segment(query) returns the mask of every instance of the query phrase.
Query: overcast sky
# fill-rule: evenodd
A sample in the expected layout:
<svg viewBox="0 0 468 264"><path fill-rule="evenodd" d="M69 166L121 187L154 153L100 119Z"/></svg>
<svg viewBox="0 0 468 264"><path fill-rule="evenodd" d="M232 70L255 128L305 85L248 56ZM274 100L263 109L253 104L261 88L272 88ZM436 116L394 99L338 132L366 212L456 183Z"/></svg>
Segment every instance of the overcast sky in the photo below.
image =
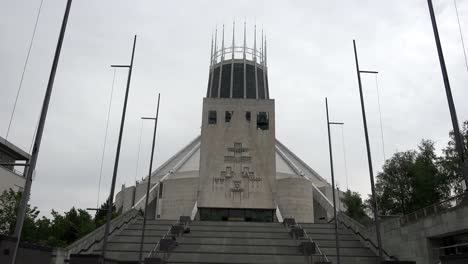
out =
<svg viewBox="0 0 468 264"><path fill-rule="evenodd" d="M446 145L451 124L426 0L266 1L173 1L75 0L72 6L57 73L32 190L31 203L47 214L53 209L63 212L72 206L83 208L95 206L107 112L113 74L110 64L129 64L133 34L138 36L116 191L120 190L122 182L130 185L147 174L152 130L151 122L144 123L140 158L137 166L138 140L142 116L154 115L157 92L161 93L160 121L157 135L155 165L161 164L200 133L202 99L206 92L209 62L210 38L216 26L225 23L229 33L233 19L239 24L246 20L248 26L248 41L251 42L255 23L267 33L270 94L276 104L276 137L326 179L330 179L324 98L328 96L331 120L345 123L344 130L350 188L367 197L370 187L352 42L356 38L361 69L378 71L386 155L387 159L395 152L415 148L422 138L433 139L439 150ZM48 79L66 0L44 0L34 43L8 140L29 151ZM5 137L40 0L1 1L0 11L0 136ZM460 122L468 119L468 72L465 65L453 0L433 0L454 98ZM124 68L116 71L115 89L104 166L101 200L108 194L114 159L127 73ZM378 172L383 162L375 77L362 75L373 159ZM341 129L334 126L332 134L337 182L342 189L346 187ZM458 4L463 33L468 37L468 2L459 0ZM230 33L225 38L230 43Z"/></svg>

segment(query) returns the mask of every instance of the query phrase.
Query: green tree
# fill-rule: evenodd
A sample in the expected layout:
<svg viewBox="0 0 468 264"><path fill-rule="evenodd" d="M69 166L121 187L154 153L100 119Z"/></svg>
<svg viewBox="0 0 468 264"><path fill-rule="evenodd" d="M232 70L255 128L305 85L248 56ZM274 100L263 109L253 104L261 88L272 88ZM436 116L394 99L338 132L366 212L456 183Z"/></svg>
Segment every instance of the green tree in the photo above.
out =
<svg viewBox="0 0 468 264"><path fill-rule="evenodd" d="M96 225L96 227L98 227L104 224L105 224L107 215L107 208L109 207L110 199L108 198L100 207L98 211L97 209L94 219L94 221ZM112 207L112 218L115 218L118 214L116 210L115 204L113 204Z"/></svg>
<svg viewBox="0 0 468 264"><path fill-rule="evenodd" d="M365 214L365 210L366 206L365 206L361 197L359 193L355 192L351 192L350 190L347 190L344 195L344 196L341 200L345 206L347 208L346 209L345 213L350 217L363 224L367 224L368 223L370 219L366 213Z"/></svg>
<svg viewBox="0 0 468 264"><path fill-rule="evenodd" d="M440 165L440 160L435 153L434 142L429 140L422 140L417 151L412 150L408 151L395 153L390 159L385 162L382 172L378 173L376 183L376 193L379 210L379 214L385 215L406 214L436 202L449 196L450 192L450 182ZM366 203L371 206L370 198Z"/></svg>
<svg viewBox="0 0 468 264"><path fill-rule="evenodd" d="M10 188L9 190L5 190L0 197L0 234L6 235L10 236L14 234L15 225L21 199L23 193L14 191ZM34 239L35 235L35 222L40 212L38 211L36 206L32 208L28 203L25 218L22 231L22 236L25 240L29 240Z"/></svg>
<svg viewBox="0 0 468 264"><path fill-rule="evenodd" d="M463 181L463 177L461 171L459 159L455 144L455 136L453 131L450 131L449 134L450 139L446 146L443 150L443 156L440 162L440 165L443 172L448 178L450 182L452 189L458 194L462 192L462 188L461 183ZM463 123L460 131L462 135L465 151L465 160L468 160L468 120Z"/></svg>

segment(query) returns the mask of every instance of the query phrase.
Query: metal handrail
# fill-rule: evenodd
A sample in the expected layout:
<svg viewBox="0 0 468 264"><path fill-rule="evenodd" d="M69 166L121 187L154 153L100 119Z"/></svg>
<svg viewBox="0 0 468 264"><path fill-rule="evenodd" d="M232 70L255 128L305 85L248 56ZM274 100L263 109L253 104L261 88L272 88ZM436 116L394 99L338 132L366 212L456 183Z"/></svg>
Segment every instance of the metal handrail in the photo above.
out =
<svg viewBox="0 0 468 264"><path fill-rule="evenodd" d="M431 215L438 212L442 212L448 209L456 207L459 203L454 204L456 205L446 207L446 209L444 206L453 202L458 199L463 198L464 198L466 195L468 199L468 193L464 191L464 193L457 195L430 205L417 210L408 214L404 215L400 217L400 224L405 224L418 219L422 217L427 217L425 216Z"/></svg>
<svg viewBox="0 0 468 264"><path fill-rule="evenodd" d="M157 250L160 244L160 242L161 240L166 238L167 236L171 231L172 227L179 224L181 222L177 221L176 223L171 225L171 226L164 236L160 239L152 250L148 253L147 258L153 257L152 256L155 251L156 253L157 254L156 250Z"/></svg>
<svg viewBox="0 0 468 264"><path fill-rule="evenodd" d="M307 233L306 229L305 229L298 223L296 223L297 226L301 228L304 232L306 238L310 241L314 243L317 250L318 250L320 256L321 255L327 263L328 261L329 263L329 260L325 253L323 253L317 243L316 243L311 239Z"/></svg>
<svg viewBox="0 0 468 264"><path fill-rule="evenodd" d="M24 178L25 177L24 173L13 168L9 168L5 166L1 165L0 166L0 167L4 168L4 169L9 171L15 174L16 175Z"/></svg>

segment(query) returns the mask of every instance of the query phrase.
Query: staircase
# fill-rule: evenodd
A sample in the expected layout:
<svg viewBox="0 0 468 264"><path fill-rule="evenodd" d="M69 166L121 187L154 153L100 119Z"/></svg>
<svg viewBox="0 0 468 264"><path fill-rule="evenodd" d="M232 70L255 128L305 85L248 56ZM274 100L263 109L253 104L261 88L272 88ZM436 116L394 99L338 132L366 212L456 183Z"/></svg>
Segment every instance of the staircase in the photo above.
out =
<svg viewBox="0 0 468 264"><path fill-rule="evenodd" d="M283 263L288 264L321 263L314 261L326 260L318 254L312 256L313 262L307 262L308 258L299 251L298 242L291 237L287 228L281 223L230 222L195 221L190 224L190 231L177 238L178 246L167 255L167 263L219 263L242 264L257 264ZM123 261L138 261L142 226L142 219L138 218L119 233L111 237L108 244L107 258ZM356 236L344 227L339 227L341 264L352 264L356 263L365 264L377 263L377 256L362 244ZM305 230L307 235L328 258L331 263L336 263L336 253L334 229L334 224L319 224L303 223L299 225ZM158 242L168 231L176 221L160 220L147 220L143 258L147 257L149 252L153 250ZM100 250L96 249L91 253L100 254Z"/></svg>
<svg viewBox="0 0 468 264"><path fill-rule="evenodd" d="M378 256L368 248L359 240L357 236L344 226L339 225L338 231L339 237L340 259L340 264L373 264L378 263ZM332 263L337 263L336 259L337 257L334 223L327 224L325 223L302 223L300 224L307 234L319 247Z"/></svg>
<svg viewBox="0 0 468 264"><path fill-rule="evenodd" d="M138 261L141 238L143 219L140 217L132 223L128 225L119 233L111 237L109 240L107 248L106 258L122 261ZM170 228L177 221L173 220L152 220L148 219L146 223L146 227L143 251L143 259L145 258L163 236L167 233ZM101 254L101 247L91 252L94 254Z"/></svg>

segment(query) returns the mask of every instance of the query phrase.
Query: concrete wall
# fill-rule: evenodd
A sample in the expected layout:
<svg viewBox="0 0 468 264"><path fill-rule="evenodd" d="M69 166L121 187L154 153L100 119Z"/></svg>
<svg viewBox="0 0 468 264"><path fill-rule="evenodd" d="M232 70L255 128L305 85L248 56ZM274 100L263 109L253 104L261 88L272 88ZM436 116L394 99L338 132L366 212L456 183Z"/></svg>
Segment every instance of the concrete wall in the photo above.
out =
<svg viewBox="0 0 468 264"><path fill-rule="evenodd" d="M10 188L14 190L15 191L23 190L25 182L25 178L24 177L19 175L4 167L0 166L0 195L6 190Z"/></svg>
<svg viewBox="0 0 468 264"><path fill-rule="evenodd" d="M425 217L411 223L401 225L398 217L384 220L381 224L381 230L383 247L389 254L397 257L401 260L412 260L418 263L434 263L433 260L436 256L434 255L433 247L438 247L438 238L459 233L468 231L468 206L461 206L439 214ZM367 229L367 234L375 234L375 228L371 227ZM377 241L373 235L373 241Z"/></svg>
<svg viewBox="0 0 468 264"><path fill-rule="evenodd" d="M309 180L303 178L295 177L290 178L285 178L277 180L277 193L276 200L281 213L283 217L293 217L299 222L314 223L314 211L313 202L312 187Z"/></svg>
<svg viewBox="0 0 468 264"><path fill-rule="evenodd" d="M121 191L116 195L115 199L115 203L117 211L125 212L131 209L131 208L134 204L135 194L135 186L125 187L123 184Z"/></svg>
<svg viewBox="0 0 468 264"><path fill-rule="evenodd" d="M22 243L20 246L19 251L17 255L16 264L29 264L33 263L42 264L50 264L52 260L52 250L44 247L32 244L26 243ZM12 238L0 236L0 263L10 264L15 246L15 242Z"/></svg>
<svg viewBox="0 0 468 264"><path fill-rule="evenodd" d="M161 219L177 220L182 215L190 215L197 199L198 179L198 171L193 171L191 172L187 172L177 173L169 179L163 181L162 198L158 200L158 213Z"/></svg>
<svg viewBox="0 0 468 264"><path fill-rule="evenodd" d="M275 159L275 123L274 100L236 99L220 99L204 98L203 107L200 160L200 175L198 207L245 208L276 209L274 199L276 190ZM257 128L257 112L267 112L269 116L269 130L262 130ZM217 111L217 124L208 124L208 111ZM230 122L225 122L225 111L234 111ZM250 111L250 122L246 117L246 111Z"/></svg>

